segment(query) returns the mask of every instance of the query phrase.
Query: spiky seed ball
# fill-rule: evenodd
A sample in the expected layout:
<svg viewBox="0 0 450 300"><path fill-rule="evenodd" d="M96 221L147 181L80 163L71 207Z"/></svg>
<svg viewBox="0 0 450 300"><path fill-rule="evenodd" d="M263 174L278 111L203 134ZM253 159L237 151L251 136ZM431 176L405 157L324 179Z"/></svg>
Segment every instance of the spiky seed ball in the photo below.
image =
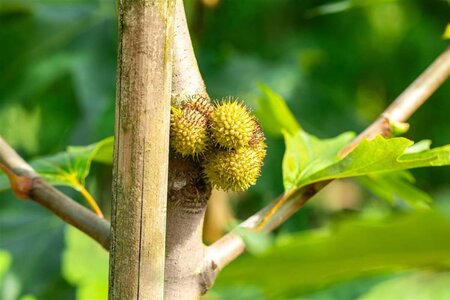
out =
<svg viewBox="0 0 450 300"><path fill-rule="evenodd" d="M256 117L253 116L254 127L253 131L252 136L249 142L250 146L253 146L261 143L264 145L264 149L266 147L264 143L265 139L265 137L262 129L261 126L256 118Z"/></svg>
<svg viewBox="0 0 450 300"><path fill-rule="evenodd" d="M260 141L258 144L253 147L255 150L257 154L259 159L260 159L261 165L262 166L263 161L266 155L266 150L267 146L264 141Z"/></svg>
<svg viewBox="0 0 450 300"><path fill-rule="evenodd" d="M214 106L208 98L200 96L199 97L195 96L189 98L184 102L183 103L181 107L183 109L187 109L196 110L208 118L214 109Z"/></svg>
<svg viewBox="0 0 450 300"><path fill-rule="evenodd" d="M170 139L172 148L178 153L184 156L196 156L204 153L207 147L209 138L207 132L207 121L206 117L196 110L181 110L176 108L172 108L171 119L171 129L170 131L171 139Z"/></svg>
<svg viewBox="0 0 450 300"><path fill-rule="evenodd" d="M204 163L204 172L209 183L213 186L224 190L241 191L247 190L250 186L255 184L257 179L259 176L265 154L265 146L263 142L262 144L255 147L245 147L234 150L225 150L213 152Z"/></svg>
<svg viewBox="0 0 450 300"><path fill-rule="evenodd" d="M255 124L251 115L246 107L241 102L235 102L228 101L217 104L215 110L211 113L210 120L210 126L211 134L214 140L219 145L231 149L248 146L253 133Z"/></svg>

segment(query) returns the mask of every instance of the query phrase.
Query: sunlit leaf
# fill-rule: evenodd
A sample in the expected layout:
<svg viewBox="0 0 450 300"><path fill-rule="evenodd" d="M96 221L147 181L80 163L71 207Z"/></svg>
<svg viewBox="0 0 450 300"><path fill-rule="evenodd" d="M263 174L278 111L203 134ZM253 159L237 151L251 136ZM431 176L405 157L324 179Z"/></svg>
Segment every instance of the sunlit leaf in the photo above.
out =
<svg viewBox="0 0 450 300"><path fill-rule="evenodd" d="M296 143L287 138L287 144L286 155L289 160L289 165L284 165L283 172L287 188L299 188L313 182L323 181L324 180L360 176L375 173L389 172L422 167L435 166L442 166L450 164L450 145L445 146L432 149L427 149L421 145L418 149L423 151L408 153L408 148L412 146L413 142L404 138L396 138L386 139L378 135L372 140L365 139L349 154L345 158L327 162L319 167L314 166L313 172L309 171L305 172L304 168L293 168L292 166L303 164L302 158L291 153L304 153L304 148L302 139L298 137ZM320 155L319 159L324 155Z"/></svg>
<svg viewBox="0 0 450 300"><path fill-rule="evenodd" d="M97 243L78 230L71 227L66 227L65 239L66 241L66 247L63 254L62 267L62 273L65 279L77 287L76 300L108 299L108 253Z"/></svg>
<svg viewBox="0 0 450 300"><path fill-rule="evenodd" d="M225 287L214 287L214 289L208 292L208 294L203 298L206 300L228 300L232 299L261 300L265 300L267 299L261 289L257 287L249 285L242 284L241 286Z"/></svg>
<svg viewBox="0 0 450 300"><path fill-rule="evenodd" d="M409 147L405 150L405 153L414 153L421 152L427 150L429 150L431 145L431 140L422 140L418 142Z"/></svg>
<svg viewBox="0 0 450 300"><path fill-rule="evenodd" d="M100 142L101 144L99 148L97 148L97 150L93 158L93 161L102 163L107 164L112 164L113 160L114 137L109 137Z"/></svg>
<svg viewBox="0 0 450 300"><path fill-rule="evenodd" d="M373 173L395 171L422 167L435 166L444 166L450 164L450 145L414 153L405 153L408 147L412 146L413 142L404 138L398 138L386 139L381 136L377 136L372 140L365 139L349 154L343 159L336 163L325 168L309 177L298 180L297 185L302 186L311 182L340 178L359 176Z"/></svg>
<svg viewBox="0 0 450 300"><path fill-rule="evenodd" d="M393 205L400 200L403 200L416 209L420 209L429 208L428 204L432 202L432 197L412 184L415 182L413 175L406 171L397 171L399 172L378 173L374 173L364 176L358 177L358 181L368 188L376 195L382 199Z"/></svg>
<svg viewBox="0 0 450 300"><path fill-rule="evenodd" d="M320 139L303 131L297 131L296 134L292 134L284 132L286 147L286 151L283 160L283 177L285 190L288 191L297 187L302 178L307 178L311 175L339 161L338 153L342 148L354 138L354 134L350 132L344 133L332 139Z"/></svg>
<svg viewBox="0 0 450 300"><path fill-rule="evenodd" d="M47 157L42 158L34 161L31 164L36 171L50 183L56 185L62 185L73 186L80 182L83 186L85 179L89 173L90 166L97 153L112 143L112 138L108 138L96 143L86 146L69 146L66 151ZM102 154L100 159L104 159Z"/></svg>
<svg viewBox="0 0 450 300"><path fill-rule="evenodd" d="M244 256L234 262L219 275L217 286L228 286L239 285L243 282L261 287L267 294L273 296L295 291L300 292L321 288L328 284L340 281L363 276L393 272L410 269L428 267L448 266L450 262L450 247L448 240L450 233L450 220L435 212L424 212L411 214L393 218L386 218L375 220L346 220L327 230L311 231L280 238L274 247L262 255L256 256Z"/></svg>
<svg viewBox="0 0 450 300"><path fill-rule="evenodd" d="M422 273L411 274L383 282L374 287L365 295L358 299L363 300L368 300L391 299L401 300L418 299L422 299L445 300L450 299L450 272L420 272Z"/></svg>
<svg viewBox="0 0 450 300"><path fill-rule="evenodd" d="M284 101L282 97L277 94L264 84L260 84L260 88L264 93L264 97L257 99L258 108L256 113L265 131L269 134L275 136L281 136L283 130L292 133L298 132L301 128Z"/></svg>

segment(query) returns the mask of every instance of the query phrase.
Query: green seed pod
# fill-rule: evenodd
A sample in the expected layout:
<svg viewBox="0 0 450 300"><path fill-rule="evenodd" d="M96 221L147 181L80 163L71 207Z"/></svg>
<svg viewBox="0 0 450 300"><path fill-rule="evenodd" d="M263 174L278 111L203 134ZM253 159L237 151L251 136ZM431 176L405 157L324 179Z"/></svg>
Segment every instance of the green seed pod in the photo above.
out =
<svg viewBox="0 0 450 300"><path fill-rule="evenodd" d="M184 102L183 103L181 107L182 109L186 109L195 110L199 112L205 116L208 117L210 116L214 109L214 107L210 100L208 98L200 96L199 97L195 96L189 98Z"/></svg>
<svg viewBox="0 0 450 300"><path fill-rule="evenodd" d="M189 109L181 110L176 108L172 108L171 119L171 128L170 132L171 138L171 146L175 151L183 156L196 156L204 153L207 147L209 138L207 132L207 121L206 117L196 110L187 110Z"/></svg>
<svg viewBox="0 0 450 300"><path fill-rule="evenodd" d="M212 137L217 144L226 148L231 149L248 146L253 134L255 125L253 118L246 107L241 102L235 102L228 101L217 104L215 110L211 113L210 120L210 128Z"/></svg>
<svg viewBox="0 0 450 300"><path fill-rule="evenodd" d="M262 142L254 147L245 147L234 150L217 150L211 153L207 160L204 161L204 172L209 183L213 186L224 190L241 191L247 190L250 186L255 184L257 179L259 176L265 154L265 144Z"/></svg>

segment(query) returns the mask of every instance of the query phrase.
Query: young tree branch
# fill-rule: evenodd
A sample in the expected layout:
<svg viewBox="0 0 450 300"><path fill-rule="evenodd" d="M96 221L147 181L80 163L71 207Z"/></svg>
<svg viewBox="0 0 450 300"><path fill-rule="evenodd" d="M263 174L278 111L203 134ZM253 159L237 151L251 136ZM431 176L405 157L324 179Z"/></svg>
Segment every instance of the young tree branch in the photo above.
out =
<svg viewBox="0 0 450 300"><path fill-rule="evenodd" d="M372 138L379 134L386 136L391 135L391 126L393 122L403 122L407 120L450 75L450 48L448 48L382 113L380 117L363 132L342 151L342 155L346 155L354 149L363 138ZM276 228L301 208L310 199L331 181L322 182L311 184L290 195L282 195L266 207L261 210L250 217L239 226L259 232L269 232ZM210 246L208 250L208 259L210 263L206 264L209 269L204 271L208 273L214 272L216 275L223 268L245 251L245 243L241 236L232 231ZM282 203L277 211L268 221L265 220L272 208L278 205Z"/></svg>

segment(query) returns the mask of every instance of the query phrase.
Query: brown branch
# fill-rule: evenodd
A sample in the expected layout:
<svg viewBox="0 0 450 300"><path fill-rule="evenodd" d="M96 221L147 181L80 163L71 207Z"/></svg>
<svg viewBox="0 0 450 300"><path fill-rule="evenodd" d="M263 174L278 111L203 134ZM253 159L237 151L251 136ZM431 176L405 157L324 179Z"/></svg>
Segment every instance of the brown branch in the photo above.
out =
<svg viewBox="0 0 450 300"><path fill-rule="evenodd" d="M367 138L372 138L379 134L386 136L391 135L391 124L394 122L403 122L407 120L429 97L450 75L450 47L445 52L440 55L384 112L381 116L344 149L341 154L345 155L355 148L362 139ZM281 225L282 223L304 206L304 204L331 181L326 181L312 184L302 188L294 193L287 195L283 195L261 210L250 217L238 226L261 232L269 232ZM232 231L210 246L208 250L208 258L209 262L206 266L215 266L212 271L210 267L204 272L218 274L218 272L245 251L245 244L242 238L236 233ZM282 203L275 213L270 219L266 220L266 218L273 207L277 206Z"/></svg>
<svg viewBox="0 0 450 300"><path fill-rule="evenodd" d="M0 162L16 176L25 177L31 179L32 184L27 193L27 197L48 209L64 221L74 226L101 244L105 249L109 250L109 243L110 225L108 221L97 216L91 211L65 195L39 177L30 165L25 162L0 136Z"/></svg>

